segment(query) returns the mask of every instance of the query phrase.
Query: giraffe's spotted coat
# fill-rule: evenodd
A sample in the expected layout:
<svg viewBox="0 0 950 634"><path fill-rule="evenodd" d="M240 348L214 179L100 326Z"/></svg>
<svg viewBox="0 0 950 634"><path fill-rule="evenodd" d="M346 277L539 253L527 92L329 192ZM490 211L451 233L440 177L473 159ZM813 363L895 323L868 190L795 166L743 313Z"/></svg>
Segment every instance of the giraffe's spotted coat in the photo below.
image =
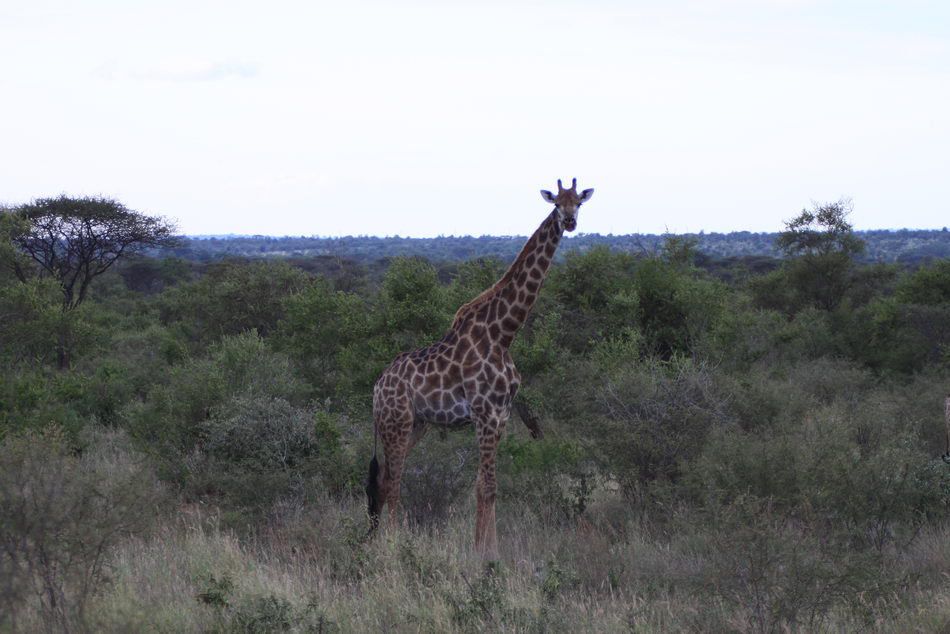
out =
<svg viewBox="0 0 950 634"><path fill-rule="evenodd" d="M496 488L495 457L521 378L509 353L511 343L533 307L564 231L575 228L578 207L589 198L593 189L576 194L576 179L571 189L563 189L559 180L558 196L542 191L545 200L555 203L555 208L528 240L516 259L498 282L458 310L449 331L437 342L427 347L398 355L375 383L373 398L375 428L383 447L385 459L377 485L381 494L376 509L371 498L371 514L378 515L384 504L389 504L391 521L396 520L401 476L407 453L423 436L430 426L459 427L474 423L480 458L476 489L476 548L488 557L497 558L494 505Z"/></svg>

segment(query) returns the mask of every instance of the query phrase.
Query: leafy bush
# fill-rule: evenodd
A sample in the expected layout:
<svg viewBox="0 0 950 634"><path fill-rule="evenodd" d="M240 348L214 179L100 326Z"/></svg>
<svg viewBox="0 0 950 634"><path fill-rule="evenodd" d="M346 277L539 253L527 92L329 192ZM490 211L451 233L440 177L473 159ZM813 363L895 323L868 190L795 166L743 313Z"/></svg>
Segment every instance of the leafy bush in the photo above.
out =
<svg viewBox="0 0 950 634"><path fill-rule="evenodd" d="M950 261L944 260L938 260L931 265L921 268L901 280L897 287L895 294L900 303L934 306L944 304L950 304Z"/></svg>
<svg viewBox="0 0 950 634"><path fill-rule="evenodd" d="M235 335L254 330L264 337L275 330L284 313L284 300L308 286L308 276L302 271L284 262L257 261L253 262L224 262L210 267L204 276L196 281L176 286L162 294L159 305L161 322L180 328L192 342L206 345L226 335Z"/></svg>
<svg viewBox="0 0 950 634"><path fill-rule="evenodd" d="M317 394L324 397L349 393L359 390L369 391L376 378L376 368L365 360L372 354L367 342L372 326L365 300L354 294L333 290L327 282L321 280L285 301L286 318L281 322L277 346L293 357Z"/></svg>
<svg viewBox="0 0 950 634"><path fill-rule="evenodd" d="M29 279L26 283L16 283L0 286L0 361L36 363L51 363L55 361L62 322L66 318L62 313L62 293L57 281L47 278Z"/></svg>
<svg viewBox="0 0 950 634"><path fill-rule="evenodd" d="M412 525L429 526L445 520L454 506L466 497L473 489L477 464L477 447L468 434L461 433L439 438L434 433L421 441L408 456L403 475L401 505Z"/></svg>
<svg viewBox="0 0 950 634"><path fill-rule="evenodd" d="M777 509L817 523L829 538L846 539L852 548L881 550L896 541L905 543L915 535L921 523L929 518L946 516L950 508L950 472L922 451L915 437L882 421L850 419L835 407L815 414L790 429L747 433L733 427L714 431L700 456L690 466L687 478L695 492L714 507L750 496L769 501Z"/></svg>
<svg viewBox="0 0 950 634"><path fill-rule="evenodd" d="M15 627L17 619L35 609L48 629L66 631L87 626L87 603L105 580L105 565L110 549L124 536L145 530L161 505L162 492L147 465L131 448L127 438L120 433L89 430L83 436L85 447L80 457L74 454L60 431L51 427L43 434L31 433L7 437L0 446L0 556L0 624Z"/></svg>
<svg viewBox="0 0 950 634"><path fill-rule="evenodd" d="M339 436L327 414L296 407L281 398L239 396L214 411L211 418L201 425L202 449L195 476L202 487L225 496L228 506L236 508L245 508L257 511L268 510L273 503L283 497L308 497L318 488L339 492L349 471L339 445Z"/></svg>
<svg viewBox="0 0 950 634"><path fill-rule="evenodd" d="M143 401L132 401L123 410L122 417L136 437L165 454L176 458L192 449L197 441L199 424L209 419L213 410L236 396L253 396L278 397L292 402L302 400L305 390L288 357L272 351L256 332L249 332L232 337L226 337L209 347L207 356L189 359L170 370L165 381L154 384Z"/></svg>
<svg viewBox="0 0 950 634"><path fill-rule="evenodd" d="M675 358L668 362L650 358L640 364L622 365L602 376L603 382L594 392L592 431L590 441L608 476L615 479L629 492L636 490L639 483L677 480L681 474L681 464L700 453L709 430L732 420L726 395L720 391L707 367L685 358Z"/></svg>
<svg viewBox="0 0 950 634"><path fill-rule="evenodd" d="M380 295L380 335L389 351L389 360L398 353L428 344L442 336L450 324L453 310L446 306L444 289L440 286L435 268L427 262L418 258L396 258L392 262L384 277Z"/></svg>

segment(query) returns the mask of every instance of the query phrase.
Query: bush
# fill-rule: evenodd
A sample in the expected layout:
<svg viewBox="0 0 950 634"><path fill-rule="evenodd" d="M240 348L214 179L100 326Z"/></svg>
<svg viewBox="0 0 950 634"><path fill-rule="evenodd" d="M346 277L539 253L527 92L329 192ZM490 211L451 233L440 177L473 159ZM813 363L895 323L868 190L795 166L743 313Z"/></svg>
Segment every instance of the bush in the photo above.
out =
<svg viewBox="0 0 950 634"><path fill-rule="evenodd" d="M86 447L79 456L71 451L62 432L50 427L44 434L30 433L6 438L0 445L0 604L0 625L16 628L17 620L36 611L47 629L65 631L87 625L87 602L105 580L105 565L110 549L124 536L145 530L161 506L162 494L154 476L141 457L134 453L126 437L122 433L88 430L82 437Z"/></svg>
<svg viewBox="0 0 950 634"><path fill-rule="evenodd" d="M308 286L308 274L284 262L256 261L252 262L226 262L212 265L203 277L194 282L179 285L168 290L161 295L159 306L161 321L182 330L190 342L206 345L226 335L236 335L252 330L265 337L275 330L284 313L284 301Z"/></svg>
<svg viewBox="0 0 950 634"><path fill-rule="evenodd" d="M277 397L296 403L303 399L305 390L288 358L271 350L255 331L225 338L209 348L207 356L189 359L171 369L164 382L156 382L143 401L132 401L123 409L122 418L137 438L174 460L191 451L198 439L198 425L210 418L212 411L236 396L254 396Z"/></svg>
<svg viewBox="0 0 950 634"><path fill-rule="evenodd" d="M340 446L338 432L327 414L296 407L281 398L241 396L216 409L209 420L201 425L202 450L195 477L200 486L213 493L223 495L229 506L258 512L270 509L274 502L284 497L310 497L321 489L339 494L350 471Z"/></svg>
<svg viewBox="0 0 950 634"><path fill-rule="evenodd" d="M294 358L318 396L325 397L362 390L369 392L377 376L374 365L365 361L372 354L366 342L371 333L370 315L365 300L353 294L333 290L327 282L320 280L304 291L286 299L286 318L281 322L277 345Z"/></svg>
<svg viewBox="0 0 950 634"><path fill-rule="evenodd" d="M950 261L944 260L938 260L930 266L923 267L901 280L897 287L895 295L901 303L933 306L944 304L950 304Z"/></svg>
<svg viewBox="0 0 950 634"><path fill-rule="evenodd" d="M55 362L59 337L65 317L62 312L62 292L57 282L47 278L29 279L26 283L15 283L0 287L0 361L9 362L50 363Z"/></svg>
<svg viewBox="0 0 950 634"><path fill-rule="evenodd" d="M917 436L881 420L848 417L839 406L810 413L805 420L786 430L746 433L734 427L714 431L699 457L689 465L688 486L712 509L749 496L770 502L775 509L812 523L830 541L846 540L848 548L882 550L887 546L912 540L922 523L946 517L950 508L950 471L922 451Z"/></svg>
<svg viewBox="0 0 950 634"><path fill-rule="evenodd" d="M726 397L715 383L710 370L703 365L684 358L675 358L668 362L650 358L640 364L622 365L602 376L602 385L595 388L594 396L591 443L608 477L615 478L630 494L638 489L638 484L656 481L676 481L681 474L681 464L700 454L709 430L733 420Z"/></svg>
<svg viewBox="0 0 950 634"><path fill-rule="evenodd" d="M388 363L395 354L429 344L441 337L449 327L454 309L447 306L445 300L445 289L440 286L435 268L424 260L417 258L396 258L392 262L384 278L380 295L380 312L381 322L378 326L382 347L387 350Z"/></svg>
<svg viewBox="0 0 950 634"><path fill-rule="evenodd" d="M474 489L475 475L477 464L477 447L469 433L453 433L443 438L431 433L412 450L408 457L403 474L401 504L411 524L422 526L428 526L445 520L454 506L462 500Z"/></svg>
<svg viewBox="0 0 950 634"><path fill-rule="evenodd" d="M859 596L871 601L882 598L894 591L898 580L881 575L874 559L837 551L835 547L798 526L788 515L774 510L769 501L749 496L741 496L712 515L703 515L705 527L698 530L698 540L708 563L700 580L705 592L735 607L735 620L741 622L740 631L757 632L796 631L821 631L836 608L855 605ZM686 531L696 531L694 517Z"/></svg>

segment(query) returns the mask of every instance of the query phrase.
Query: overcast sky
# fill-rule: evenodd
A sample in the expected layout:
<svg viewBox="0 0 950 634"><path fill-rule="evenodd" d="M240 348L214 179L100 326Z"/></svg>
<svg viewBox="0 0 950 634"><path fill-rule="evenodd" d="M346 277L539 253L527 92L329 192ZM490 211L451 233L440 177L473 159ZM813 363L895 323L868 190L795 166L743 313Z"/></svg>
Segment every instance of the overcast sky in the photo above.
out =
<svg viewBox="0 0 950 634"><path fill-rule="evenodd" d="M852 197L857 228L937 228L950 224L950 2L894 1L721 0L500 2L261 2L0 0L0 202L14 204L61 193L111 196L139 211L173 217L188 234L348 235L529 234L548 211L537 190L556 188L556 179L578 178L580 188L594 187L597 193L580 214L578 232L774 231L810 203Z"/></svg>

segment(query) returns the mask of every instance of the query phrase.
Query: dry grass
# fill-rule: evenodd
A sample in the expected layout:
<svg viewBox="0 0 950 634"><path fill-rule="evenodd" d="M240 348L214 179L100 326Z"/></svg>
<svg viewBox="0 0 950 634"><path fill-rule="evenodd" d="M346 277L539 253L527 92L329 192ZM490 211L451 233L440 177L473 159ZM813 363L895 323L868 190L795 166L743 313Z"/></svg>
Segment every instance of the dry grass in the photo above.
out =
<svg viewBox="0 0 950 634"><path fill-rule="evenodd" d="M891 553L885 565L893 576L907 582L883 593L854 597L854 603L835 603L810 626L777 618L762 620L761 601L734 591L736 585L702 531L663 539L631 522L618 526L616 500L604 499L593 504L586 519L556 528L543 525L528 509L500 508L502 562L489 570L472 551L470 505L454 509L446 522L426 530L388 529L372 541L364 541L363 501L326 502L317 509L288 504L276 510L265 528L241 537L220 527L214 514L199 507L185 508L146 537L127 539L111 553L109 580L89 605L87 629L104 632L365 631L412 632L480 631L521 632L839 631L928 632L950 628L950 533L947 528L926 531L904 553ZM22 631L41 628L40 615L28 611L18 619Z"/></svg>

